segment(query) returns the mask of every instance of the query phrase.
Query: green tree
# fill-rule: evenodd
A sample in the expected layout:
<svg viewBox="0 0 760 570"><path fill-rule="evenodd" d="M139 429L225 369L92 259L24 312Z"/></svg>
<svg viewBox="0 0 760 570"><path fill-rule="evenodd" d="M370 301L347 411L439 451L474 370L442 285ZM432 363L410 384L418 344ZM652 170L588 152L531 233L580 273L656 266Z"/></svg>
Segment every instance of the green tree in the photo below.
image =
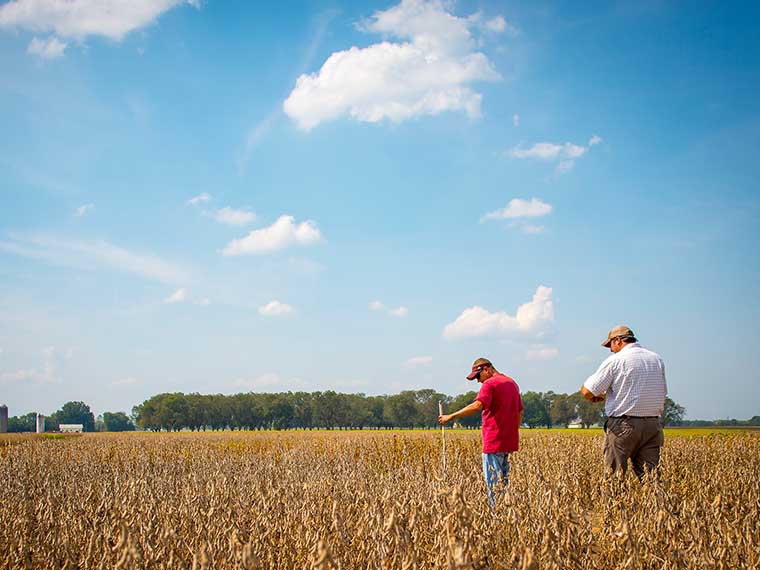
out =
<svg viewBox="0 0 760 570"><path fill-rule="evenodd" d="M469 392L459 395L452 399L449 404L444 407L444 413L452 413L474 402L475 399L478 393L477 391L469 391ZM475 428L480 427L482 420L481 414L474 414L472 415L458 418L455 422L463 427L470 428Z"/></svg>
<svg viewBox="0 0 760 570"><path fill-rule="evenodd" d="M662 418L662 424L665 426L676 426L681 425L686 411L684 407L679 405L670 398L666 396Z"/></svg>
<svg viewBox="0 0 760 570"><path fill-rule="evenodd" d="M13 416L8 419L8 432L13 433L32 432L36 431L36 412L30 412L19 417Z"/></svg>
<svg viewBox="0 0 760 570"><path fill-rule="evenodd" d="M584 398L580 391L569 396L575 401L577 414L584 428L588 428L590 426L601 422L604 414L604 402L592 402Z"/></svg>
<svg viewBox="0 0 760 570"><path fill-rule="evenodd" d="M548 400L544 394L535 392L526 392L522 397L524 408L523 422L531 428L542 426L550 427L551 421L549 413Z"/></svg>
<svg viewBox="0 0 760 570"><path fill-rule="evenodd" d="M577 417L575 401L565 394L552 394L549 410L550 417L553 425L560 425L565 427Z"/></svg>
<svg viewBox="0 0 760 570"><path fill-rule="evenodd" d="M54 413L51 420L57 424L82 424L84 432L93 432L95 429L95 418L89 406L83 402L79 401L72 401L64 404L61 409Z"/></svg>
<svg viewBox="0 0 760 570"><path fill-rule="evenodd" d="M123 412L103 412L103 420L105 431L114 432L135 431L135 426L131 419Z"/></svg>

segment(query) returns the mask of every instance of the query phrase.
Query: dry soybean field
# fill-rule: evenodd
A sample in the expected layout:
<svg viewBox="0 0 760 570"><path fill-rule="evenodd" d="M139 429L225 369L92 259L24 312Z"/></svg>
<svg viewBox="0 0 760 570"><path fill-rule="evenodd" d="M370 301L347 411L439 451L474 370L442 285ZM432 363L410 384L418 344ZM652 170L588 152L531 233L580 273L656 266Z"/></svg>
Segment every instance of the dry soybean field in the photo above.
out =
<svg viewBox="0 0 760 570"><path fill-rule="evenodd" d="M492 511L487 504L482 481L478 432L446 432L446 473L442 470L440 432L269 432L88 434L64 439L29 438L3 440L0 449L0 568L121 568L267 569L556 568L760 568L760 436L746 433L666 436L660 483L639 484L633 475L621 482L605 476L601 463L602 432L527 431L522 432L522 450L513 455L509 488Z"/></svg>

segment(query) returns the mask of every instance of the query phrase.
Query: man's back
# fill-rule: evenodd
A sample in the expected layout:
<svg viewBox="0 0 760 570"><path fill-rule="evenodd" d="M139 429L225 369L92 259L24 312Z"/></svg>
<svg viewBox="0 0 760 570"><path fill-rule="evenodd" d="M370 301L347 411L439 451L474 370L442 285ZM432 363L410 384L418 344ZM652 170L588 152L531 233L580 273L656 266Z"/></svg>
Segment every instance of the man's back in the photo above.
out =
<svg viewBox="0 0 760 570"><path fill-rule="evenodd" d="M623 349L607 358L592 377L596 388L592 392L607 391L605 410L608 416L630 415L635 416L659 416L662 412L667 391L663 361L658 354L643 347L637 343L626 345Z"/></svg>
<svg viewBox="0 0 760 570"><path fill-rule="evenodd" d="M476 399L483 404L482 421L483 453L496 453L517 451L519 444L519 417L523 407L518 387L514 380L498 372L483 383Z"/></svg>

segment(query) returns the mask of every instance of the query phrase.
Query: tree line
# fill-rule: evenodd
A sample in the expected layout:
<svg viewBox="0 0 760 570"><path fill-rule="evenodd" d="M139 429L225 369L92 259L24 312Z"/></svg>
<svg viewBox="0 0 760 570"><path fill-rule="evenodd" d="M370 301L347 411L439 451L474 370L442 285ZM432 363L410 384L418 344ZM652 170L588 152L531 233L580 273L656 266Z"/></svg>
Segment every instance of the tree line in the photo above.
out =
<svg viewBox="0 0 760 570"><path fill-rule="evenodd" d="M368 396L361 394L347 394L330 391L304 392L219 394L207 395L195 393L164 393L153 396L133 408L130 416L122 412L107 412L96 418L85 402L67 402L62 408L46 419L46 431L56 431L61 423L81 423L85 431L128 431L136 428L155 431L244 429L249 430L274 429L357 429L437 428L438 402L442 402L445 411L450 412L464 407L475 399L477 392L472 391L452 397L430 389L404 391L394 395ZM541 427L565 427L573 423L583 428L603 423L605 419L603 403L591 403L579 393L529 392L522 393L524 408L523 424L530 428ZM682 425L694 423L682 420L686 410L667 397L663 418L664 425ZM35 431L35 413L9 418L8 431ZM458 419L460 427L477 428L481 422L480 414ZM732 425L754 425L748 422L732 421Z"/></svg>

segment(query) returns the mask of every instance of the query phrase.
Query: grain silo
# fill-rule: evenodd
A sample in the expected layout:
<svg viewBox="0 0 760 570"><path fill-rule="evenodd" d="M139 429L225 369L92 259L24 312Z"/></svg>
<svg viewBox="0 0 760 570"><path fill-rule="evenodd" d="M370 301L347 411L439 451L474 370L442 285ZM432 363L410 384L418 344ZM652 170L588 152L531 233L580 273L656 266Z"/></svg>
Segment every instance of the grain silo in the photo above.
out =
<svg viewBox="0 0 760 570"><path fill-rule="evenodd" d="M36 420L36 433L44 433L45 429L45 416L41 414L37 413Z"/></svg>
<svg viewBox="0 0 760 570"><path fill-rule="evenodd" d="M6 405L0 405L0 433L6 433L8 426L8 409Z"/></svg>

